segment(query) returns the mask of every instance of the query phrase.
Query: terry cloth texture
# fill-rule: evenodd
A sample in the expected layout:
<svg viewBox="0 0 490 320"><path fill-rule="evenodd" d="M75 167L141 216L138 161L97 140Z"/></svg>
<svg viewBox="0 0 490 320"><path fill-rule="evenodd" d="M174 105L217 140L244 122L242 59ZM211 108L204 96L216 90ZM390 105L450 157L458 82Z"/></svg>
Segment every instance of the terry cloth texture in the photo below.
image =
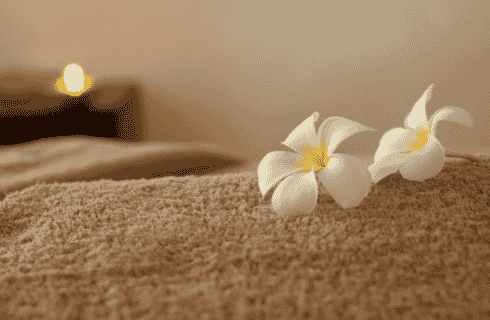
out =
<svg viewBox="0 0 490 320"><path fill-rule="evenodd" d="M39 184L8 194L0 205L0 319L7 319L176 319L490 319L490 206L488 196L490 189L490 158L481 162L459 161L447 162L440 175L422 182L405 181L399 173L392 174L373 186L365 200L356 208L342 209L320 183L317 207L308 215L278 216L271 208L272 189L262 200L255 171L232 174L157 178L152 180L101 181L54 184Z"/></svg>

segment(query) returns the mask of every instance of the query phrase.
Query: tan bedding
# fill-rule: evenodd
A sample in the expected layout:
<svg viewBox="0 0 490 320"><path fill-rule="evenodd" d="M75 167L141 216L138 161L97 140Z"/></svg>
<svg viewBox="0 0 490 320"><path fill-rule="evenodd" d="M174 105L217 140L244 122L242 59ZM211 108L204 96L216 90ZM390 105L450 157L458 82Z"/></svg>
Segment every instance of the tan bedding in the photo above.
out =
<svg viewBox="0 0 490 320"><path fill-rule="evenodd" d="M243 170L248 162L242 155L236 152L232 152L216 144L201 142L180 143L156 142L124 142L108 139L88 137L61 137L57 138L42 139L27 143L0 148L0 194L2 198L10 192L23 189L38 182L49 182L90 181L104 179L120 180L145 178L149 179L167 176L200 175L214 173L234 172Z"/></svg>
<svg viewBox="0 0 490 320"><path fill-rule="evenodd" d="M9 194L0 204L0 314L9 319L42 317L46 319L380 319L469 319L482 319L490 317L490 246L490 206L488 195L490 188L490 160L484 157L484 162L448 161L439 176L421 183L405 181L398 173L388 176L372 188L368 196L358 207L344 210L329 196L321 184L317 207L309 216L278 217L270 208L271 192L262 200L258 187L256 172L134 180L39 184Z"/></svg>

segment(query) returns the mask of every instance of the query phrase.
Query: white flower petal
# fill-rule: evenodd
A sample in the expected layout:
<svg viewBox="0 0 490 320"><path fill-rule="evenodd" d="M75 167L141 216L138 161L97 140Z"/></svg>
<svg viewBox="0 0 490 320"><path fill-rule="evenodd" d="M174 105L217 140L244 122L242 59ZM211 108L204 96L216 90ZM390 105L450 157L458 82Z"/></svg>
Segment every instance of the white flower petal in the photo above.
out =
<svg viewBox="0 0 490 320"><path fill-rule="evenodd" d="M259 188L263 196L279 181L285 177L303 169L295 165L302 159L301 155L296 153L283 151L275 151L267 154L261 161L258 166L258 180Z"/></svg>
<svg viewBox="0 0 490 320"><path fill-rule="evenodd" d="M375 184L385 177L394 173L398 171L400 164L384 165L380 163L374 163L368 167L368 169L370 173L372 178L372 182Z"/></svg>
<svg viewBox="0 0 490 320"><path fill-rule="evenodd" d="M431 134L436 135L436 126L439 121L453 121L468 127L472 127L474 123L473 118L467 111L461 108L457 107L447 106L449 107L444 107L438 110L432 115L430 119L431 127Z"/></svg>
<svg viewBox="0 0 490 320"><path fill-rule="evenodd" d="M414 151L407 156L405 161L400 165L399 169L401 174L405 179L415 181L422 181L436 176L443 168L445 161L444 149L436 137L431 134L428 137L428 142L419 150Z"/></svg>
<svg viewBox="0 0 490 320"><path fill-rule="evenodd" d="M406 149L408 144L418 137L414 133L409 130L402 128L393 128L385 133L380 140L379 146L374 157L374 162L368 169L372 177L373 182L376 183L388 175L396 172L401 164L406 160L406 155L411 151Z"/></svg>
<svg viewBox="0 0 490 320"><path fill-rule="evenodd" d="M362 164L360 160L352 156L344 154L333 154L330 158L328 163L325 169L318 173L319 178L325 186L327 190L337 203L345 209L350 207L354 207L360 204L367 195L371 187L372 183L370 174Z"/></svg>
<svg viewBox="0 0 490 320"><path fill-rule="evenodd" d="M334 116L336 117L330 117L323 121L319 128L317 140L316 144L320 143L322 139L327 145L328 143L327 155L332 155L339 144L353 134L365 131L376 131L376 129L366 126L358 122L341 117Z"/></svg>
<svg viewBox="0 0 490 320"><path fill-rule="evenodd" d="M275 212L281 215L286 215L298 213L310 214L316 206L318 195L318 188L314 171L312 170L308 173L296 173L289 176L282 181L276 189L272 197L272 206Z"/></svg>
<svg viewBox="0 0 490 320"><path fill-rule="evenodd" d="M306 144L314 145L316 141L316 136L315 123L319 117L319 113L315 111L312 115L305 120L290 133L286 140L282 143L300 154Z"/></svg>
<svg viewBox="0 0 490 320"><path fill-rule="evenodd" d="M407 146L412 140L417 138L416 134L406 129L398 127L389 130L381 137L379 145L374 157L374 164L381 161L394 160L390 158L398 158L405 155L407 152Z"/></svg>
<svg viewBox="0 0 490 320"><path fill-rule="evenodd" d="M433 87L433 83L429 87L414 105L410 113L406 117L404 121L405 128L413 131L417 131L423 127L428 125L427 117L426 112L426 103L430 100Z"/></svg>

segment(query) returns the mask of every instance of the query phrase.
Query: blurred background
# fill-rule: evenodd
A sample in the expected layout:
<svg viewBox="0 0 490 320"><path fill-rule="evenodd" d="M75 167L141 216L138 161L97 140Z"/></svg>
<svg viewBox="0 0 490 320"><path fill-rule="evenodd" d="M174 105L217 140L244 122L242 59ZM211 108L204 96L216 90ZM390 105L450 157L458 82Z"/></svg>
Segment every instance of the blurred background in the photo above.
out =
<svg viewBox="0 0 490 320"><path fill-rule="evenodd" d="M343 142L336 151L361 156L373 156L383 133L392 128L403 126L403 120L414 104L431 83L435 84L432 99L427 107L427 118L443 106L456 106L467 110L475 119L475 127L469 128L450 122L440 122L437 137L447 149L459 152L489 153L490 88L488 80L490 36L490 2L485 0L407 1L380 0L364 1L249 1L94 1L72 2L58 1L0 2L0 63L1 127L0 144L6 148L24 142L63 136L99 137L130 143L207 143L221 148L216 157L229 158L234 170L255 169L258 162L268 151L289 150L280 144L295 127L315 111L320 111L319 123L330 116L342 116L375 128L378 132L357 134ZM70 97L57 92L53 85L65 66L76 61L95 81L93 87L79 97ZM200 145L198 154L213 147ZM175 149L167 149L165 155L180 153Z"/></svg>

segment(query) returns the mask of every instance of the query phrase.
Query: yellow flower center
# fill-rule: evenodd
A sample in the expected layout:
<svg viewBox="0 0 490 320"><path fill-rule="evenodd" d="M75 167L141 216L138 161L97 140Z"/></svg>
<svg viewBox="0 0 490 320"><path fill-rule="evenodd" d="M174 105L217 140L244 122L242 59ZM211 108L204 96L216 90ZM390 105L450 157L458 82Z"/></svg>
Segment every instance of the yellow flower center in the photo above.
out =
<svg viewBox="0 0 490 320"><path fill-rule="evenodd" d="M431 124L430 122L428 127L424 127L419 130L415 132L416 138L408 143L406 149L407 150L401 153L405 153L404 157L405 155L410 153L416 150L420 150L422 148L427 144L428 140L428 136L431 132Z"/></svg>
<svg viewBox="0 0 490 320"><path fill-rule="evenodd" d="M328 164L329 158L327 154L327 146L323 140L322 140L320 144L316 146L314 146L307 144L300 153L302 156L301 160L295 165L301 168L307 172L310 172L312 167L313 166L316 173L322 171L326 166Z"/></svg>

